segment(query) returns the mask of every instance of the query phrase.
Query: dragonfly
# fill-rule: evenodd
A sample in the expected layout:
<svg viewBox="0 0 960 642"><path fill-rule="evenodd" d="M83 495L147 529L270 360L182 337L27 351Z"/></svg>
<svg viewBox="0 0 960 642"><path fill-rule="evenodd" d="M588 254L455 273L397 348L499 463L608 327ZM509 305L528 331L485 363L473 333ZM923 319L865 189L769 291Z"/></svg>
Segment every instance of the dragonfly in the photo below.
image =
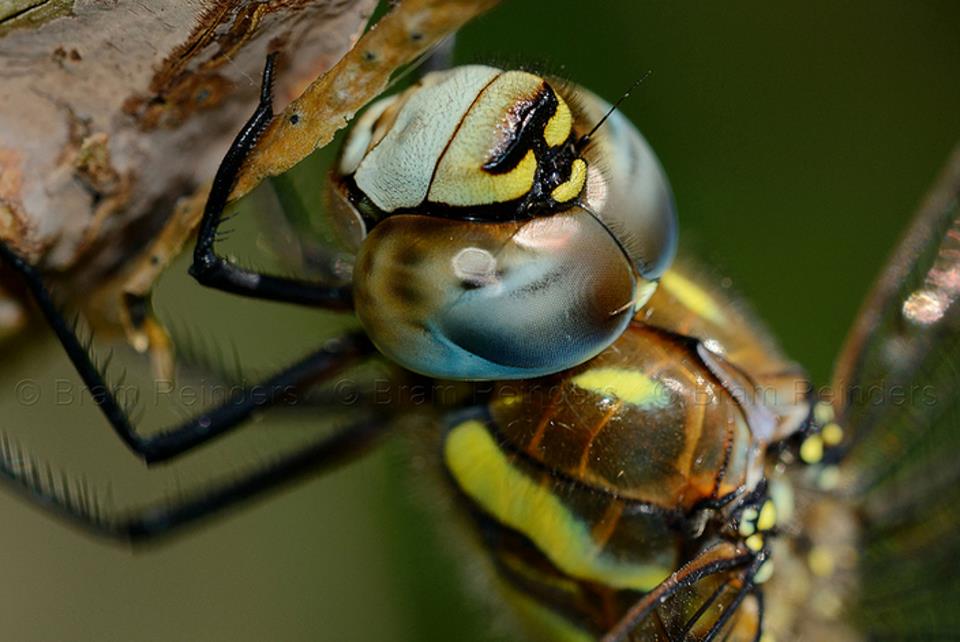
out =
<svg viewBox="0 0 960 642"><path fill-rule="evenodd" d="M956 551L948 533L957 516L949 451L928 452L930 443L949 443L957 421L954 370L958 259L957 160L934 189L860 316L841 358L831 396L812 390L803 373L780 354L759 326L689 265L674 261L676 226L669 187L646 143L617 112L578 88L576 102L538 75L475 66L427 77L410 92L371 105L347 141L333 188L340 239L358 252L351 284L330 286L249 271L216 254L213 245L230 190L261 129L273 118L268 62L261 104L223 161L207 204L191 271L201 283L239 295L356 312L364 330L333 341L263 383L268 395L242 396L160 434L141 437L32 266L4 245L0 258L20 276L120 439L148 463L167 462L219 438L296 387L335 376L377 352L422 377L497 383L473 387L445 416L443 457L452 487L489 556L505 597L534 635L567 640L709 640L801 635L825 640L895 632L929 637L944 632L943 623L926 611L919 630L908 610L923 593L871 594L875 578L917 562L934 578ZM4 450L4 474L13 487L76 523L109 537L151 539L360 450L388 425L392 408L372 407L339 433L202 494L130 514L109 514L83 494L65 492ZM448 126L444 136L409 125L438 103L451 109L432 124ZM429 166L434 173L415 184L397 170ZM847 599L860 619L835 621ZM922 555L931 537L942 545L942 555ZM462 236L469 242L451 247L443 240Z"/></svg>

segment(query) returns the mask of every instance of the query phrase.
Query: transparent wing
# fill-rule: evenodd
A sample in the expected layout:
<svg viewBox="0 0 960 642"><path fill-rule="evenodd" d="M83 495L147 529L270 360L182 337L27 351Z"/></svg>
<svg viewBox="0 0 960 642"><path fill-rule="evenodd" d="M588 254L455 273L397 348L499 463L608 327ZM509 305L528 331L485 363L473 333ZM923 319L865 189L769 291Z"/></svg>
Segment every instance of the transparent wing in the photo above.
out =
<svg viewBox="0 0 960 642"><path fill-rule="evenodd" d="M877 511L900 514L918 493L929 495L929 486L948 483L944 476L949 469L960 470L948 447L960 442L957 420L960 346L960 247L960 149L925 202L865 304L842 353L834 379L838 420L847 430L843 450L844 471L855 494L884 494ZM907 481L916 477L918 487Z"/></svg>
<svg viewBox="0 0 960 642"><path fill-rule="evenodd" d="M927 198L864 305L842 353L834 379L838 420L846 435L838 452L843 490L852 498L864 521L860 568L862 590L854 614L862 630L891 639L931 639L960 632L960 614L942 605L959 603L960 585L954 572L960 549L960 368L960 148L956 150L944 173Z"/></svg>

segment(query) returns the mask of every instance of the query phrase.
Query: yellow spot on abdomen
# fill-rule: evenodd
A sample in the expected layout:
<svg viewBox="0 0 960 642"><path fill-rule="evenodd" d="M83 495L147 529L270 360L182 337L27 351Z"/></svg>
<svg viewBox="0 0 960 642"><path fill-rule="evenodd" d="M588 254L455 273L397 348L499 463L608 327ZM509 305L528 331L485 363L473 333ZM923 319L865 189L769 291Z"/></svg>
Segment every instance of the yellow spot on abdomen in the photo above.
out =
<svg viewBox="0 0 960 642"><path fill-rule="evenodd" d="M769 482L770 496L774 503L777 515L777 521L783 523L789 523L793 518L795 507L794 493L790 482L782 478L773 477Z"/></svg>
<svg viewBox="0 0 960 642"><path fill-rule="evenodd" d="M763 548L764 544L764 539L762 535L758 533L756 533L747 538L745 541L746 546L751 550L755 552L759 552Z"/></svg>
<svg viewBox="0 0 960 642"><path fill-rule="evenodd" d="M844 435L843 430L839 424L832 422L825 425L821 432L824 443L829 446L838 446L843 440Z"/></svg>
<svg viewBox="0 0 960 642"><path fill-rule="evenodd" d="M775 505L771 499L764 502L759 514L757 521L757 529L761 531L766 531L770 530L775 526L777 519L777 513Z"/></svg>
<svg viewBox="0 0 960 642"><path fill-rule="evenodd" d="M664 288L684 305L696 314L718 324L723 324L726 320L721 308L708 293L692 281L672 270L668 270L661 278L661 287Z"/></svg>
<svg viewBox="0 0 960 642"><path fill-rule="evenodd" d="M807 558L808 566L815 575L819 577L829 577L834 573L835 567L835 561L833 556L828 549L821 546L815 546L810 551Z"/></svg>
<svg viewBox="0 0 960 642"><path fill-rule="evenodd" d="M831 403L824 401L820 401L815 404L813 411L814 418L816 422L822 425L833 421L835 416L835 412Z"/></svg>
<svg viewBox="0 0 960 642"><path fill-rule="evenodd" d="M670 569L662 565L625 562L603 553L602 547L595 542L587 525L575 515L548 489L534 482L513 466L481 422L472 420L453 427L444 444L446 466L462 490L501 523L526 535L557 567L570 576L602 583L615 588L649 591L670 575Z"/></svg>
<svg viewBox="0 0 960 642"><path fill-rule="evenodd" d="M668 390L660 383L635 370L609 367L589 369L571 379L572 383L581 388L605 397L611 397L633 405L645 408L662 408L668 406L672 400Z"/></svg>
<svg viewBox="0 0 960 642"><path fill-rule="evenodd" d="M760 567L754 575L753 582L758 585L765 583L772 577L774 570L773 560L767 559Z"/></svg>
<svg viewBox="0 0 960 642"><path fill-rule="evenodd" d="M813 434L806 438L801 444L799 453L802 460L808 464L814 464L818 463L822 460L824 447L823 440L819 434Z"/></svg>

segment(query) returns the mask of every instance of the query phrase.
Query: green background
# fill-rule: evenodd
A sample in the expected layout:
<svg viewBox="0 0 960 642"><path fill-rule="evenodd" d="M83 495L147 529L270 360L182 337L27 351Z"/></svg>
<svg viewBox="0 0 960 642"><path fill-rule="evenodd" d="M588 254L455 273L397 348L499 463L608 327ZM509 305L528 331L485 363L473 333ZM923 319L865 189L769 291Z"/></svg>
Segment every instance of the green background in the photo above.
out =
<svg viewBox="0 0 960 642"><path fill-rule="evenodd" d="M457 61L529 66L568 77L613 100L648 70L653 72L622 108L648 137L671 178L680 214L682 246L734 283L792 355L822 384L862 298L928 185L960 136L960 4L953 2L666 2L510 0L463 31L457 44ZM489 640L495 615L466 589L459 548L448 543L444 513L431 510L434 495L420 486L418 460L431 454L396 442L368 459L263 502L159 548L135 552L78 535L7 495L0 496L0 618L3 640ZM205 324L236 333L246 359L277 365L335 328L332 317L201 293L183 276L171 275L162 287L157 306L172 317L207 315ZM90 408L26 408L16 403L12 389L25 372L39 378L70 377L66 366L51 342L4 356L0 408L5 423L92 426L89 433L46 436L51 459L82 458L99 473L98 457L125 457ZM133 464L117 473L132 486L142 483ZM251 252L263 243L256 228L243 228Z"/></svg>

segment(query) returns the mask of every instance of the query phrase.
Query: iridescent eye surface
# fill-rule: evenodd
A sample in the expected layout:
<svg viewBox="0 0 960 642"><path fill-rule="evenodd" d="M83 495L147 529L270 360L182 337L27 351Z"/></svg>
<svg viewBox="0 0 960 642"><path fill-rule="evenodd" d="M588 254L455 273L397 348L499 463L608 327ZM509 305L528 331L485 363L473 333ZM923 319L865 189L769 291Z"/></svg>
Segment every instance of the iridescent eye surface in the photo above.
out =
<svg viewBox="0 0 960 642"><path fill-rule="evenodd" d="M677 250L678 228L672 192L664 171L650 146L633 124L618 111L613 111L593 137L588 156L591 163L584 198L590 208L604 223L622 246L641 275L648 279L658 279L673 261ZM587 90L577 89L577 97L587 123L597 123L610 109L610 105Z"/></svg>
<svg viewBox="0 0 960 642"><path fill-rule="evenodd" d="M625 256L619 251L602 225L577 207L567 212L514 223L479 224L412 214L390 217L373 229L363 246L355 269L356 307L361 322L385 354L413 370L450 378L510 378L527 377L556 371L558 364L585 361L620 335L633 315L638 283Z"/></svg>
<svg viewBox="0 0 960 642"><path fill-rule="evenodd" d="M656 158L640 134L616 111L586 142L585 137L610 107L591 94L566 85L561 93L546 79L524 72L469 66L429 75L405 93L374 103L357 123L345 145L338 168L332 208L343 241L359 253L354 273L355 309L362 324L380 351L406 368L433 377L474 380L527 378L560 371L586 361L613 343L649 297L676 250L676 223L669 186Z"/></svg>

